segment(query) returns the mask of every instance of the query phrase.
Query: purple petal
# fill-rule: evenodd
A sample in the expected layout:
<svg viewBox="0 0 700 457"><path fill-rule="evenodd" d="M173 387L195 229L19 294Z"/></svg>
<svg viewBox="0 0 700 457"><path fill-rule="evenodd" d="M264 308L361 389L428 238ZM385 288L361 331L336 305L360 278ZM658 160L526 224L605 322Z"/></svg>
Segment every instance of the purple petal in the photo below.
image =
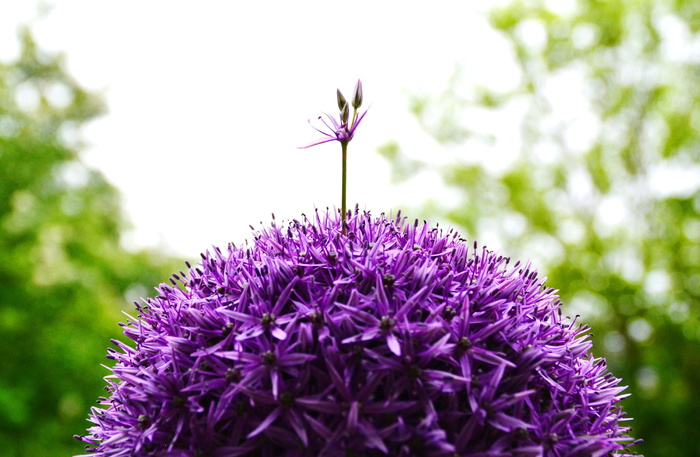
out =
<svg viewBox="0 0 700 457"><path fill-rule="evenodd" d="M387 344L391 352L395 354L397 356L401 356L401 347L400 343L396 337L393 333L388 333L386 337Z"/></svg>
<svg viewBox="0 0 700 457"><path fill-rule="evenodd" d="M249 439L254 437L265 431L276 419L280 416L281 410L280 408L275 408L257 427L245 437Z"/></svg>

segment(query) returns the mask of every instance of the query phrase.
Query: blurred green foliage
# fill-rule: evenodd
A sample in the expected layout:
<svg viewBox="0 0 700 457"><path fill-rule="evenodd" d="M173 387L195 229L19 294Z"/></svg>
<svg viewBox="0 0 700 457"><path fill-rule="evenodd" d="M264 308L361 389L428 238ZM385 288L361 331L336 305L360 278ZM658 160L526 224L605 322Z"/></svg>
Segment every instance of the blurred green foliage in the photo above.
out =
<svg viewBox="0 0 700 457"><path fill-rule="evenodd" d="M700 285L700 3L696 0L586 0L555 2L517 0L490 12L491 24L512 48L516 84L506 89L468 86L458 71L446 91L438 97L412 95L412 108L419 121L444 147L444 153L458 152L445 166L409 158L398 142L388 144L380 151L392 165L395 179L407 180L422 170L438 171L459 199L454 206L431 201L421 212L463 227L474 239L497 239L500 251L516 258L533 258L538 269L549 277L547 285L559 289L568 315L580 314L593 329L595 353L606 357L613 373L630 386L623 406L633 420L633 436L646 440L633 451L651 456L700 456ZM499 144L515 136L523 147L514 159L481 160L499 153ZM504 119L503 126L490 136L468 123L479 118ZM505 120L515 111L524 114L510 129Z"/></svg>
<svg viewBox="0 0 700 457"><path fill-rule="evenodd" d="M38 50L28 30L21 33L22 53L16 61L0 65L0 355L0 455L10 457L67 456L83 453L83 445L72 437L85 432L88 409L104 391L105 355L109 340L122 334L117 323L125 319L120 311L133 308L127 304L167 278L174 267L173 262L153 252L125 252L120 243L125 226L117 192L100 173L85 166L76 152L81 148L80 126L100 114L104 110L99 98L83 89L66 74L60 57L45 54Z"/></svg>

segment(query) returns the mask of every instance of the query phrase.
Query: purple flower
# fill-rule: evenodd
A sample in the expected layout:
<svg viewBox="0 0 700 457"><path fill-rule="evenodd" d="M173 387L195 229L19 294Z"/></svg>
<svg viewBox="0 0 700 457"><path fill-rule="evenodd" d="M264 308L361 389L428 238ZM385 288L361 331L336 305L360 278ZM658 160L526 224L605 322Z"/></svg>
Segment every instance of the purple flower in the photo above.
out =
<svg viewBox="0 0 700 457"><path fill-rule="evenodd" d="M339 116L337 120L329 114L323 113L327 120L320 116L318 118L326 129L325 131L314 126L309 119L309 124L324 137L313 143L299 148L304 149L321 144L333 141L338 141L342 144L346 144L351 141L357 128L367 112L358 113L357 109L362 105L363 97L362 82L358 80L354 90L352 101L353 113L352 119L349 118L349 106L345 98L339 90L337 90L337 98L339 110Z"/></svg>
<svg viewBox="0 0 700 457"><path fill-rule="evenodd" d="M107 379L109 395L91 413L89 435L78 438L88 444L89 455L104 457L358 456L622 456L624 444L633 444L620 402L624 388L607 370L605 360L592 356L587 327L561 317L558 298L529 265L517 263L484 248L469 245L455 233L401 219L356 212L345 221L345 234L338 214L322 213L280 226L274 224L255 233L252 243L209 251L198 265L173 276L172 285L160 285L157 296L137 305L138 315L124 324L124 333L136 346L116 342L108 357L117 361Z"/></svg>

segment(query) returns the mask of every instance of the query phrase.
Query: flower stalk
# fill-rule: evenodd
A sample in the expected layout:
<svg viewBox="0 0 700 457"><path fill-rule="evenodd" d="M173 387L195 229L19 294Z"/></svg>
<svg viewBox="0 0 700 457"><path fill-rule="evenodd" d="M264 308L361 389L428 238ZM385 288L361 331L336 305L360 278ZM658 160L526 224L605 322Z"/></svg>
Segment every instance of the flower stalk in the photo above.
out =
<svg viewBox="0 0 700 457"><path fill-rule="evenodd" d="M342 154L342 168L341 191L341 209L343 223L347 217L347 148L348 142L341 142ZM342 229L344 235L346 232L345 224L344 223Z"/></svg>
<svg viewBox="0 0 700 457"><path fill-rule="evenodd" d="M338 119L324 113L326 120L320 115L318 119L324 125L325 131L311 125L316 130L325 136L317 141L308 145L299 148L304 149L321 144L333 141L338 141L341 145L342 154L341 201L341 210L343 226L342 230L344 235L346 232L345 223L347 216L347 146L354 136L355 131L364 117L367 111L360 113L358 111L362 104L363 100L363 92L361 80L358 79L354 89L351 103L353 110L352 119L349 115L349 105L347 100L338 88L336 93L339 112Z"/></svg>

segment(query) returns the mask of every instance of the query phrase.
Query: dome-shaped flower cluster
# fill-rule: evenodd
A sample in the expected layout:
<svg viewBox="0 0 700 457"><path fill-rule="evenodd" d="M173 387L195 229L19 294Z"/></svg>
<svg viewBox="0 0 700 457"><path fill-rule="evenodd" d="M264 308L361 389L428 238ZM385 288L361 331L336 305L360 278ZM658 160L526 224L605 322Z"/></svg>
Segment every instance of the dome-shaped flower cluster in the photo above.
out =
<svg viewBox="0 0 700 457"><path fill-rule="evenodd" d="M585 327L562 318L557 296L528 265L509 265L509 259L426 224L357 212L343 223L339 216L325 213L256 232L250 245L208 252L198 266L173 277L173 287L161 284L158 296L137 307L139 315L124 325L126 336L135 342L135 347L114 340L120 350L110 350L109 357L117 361L108 380L109 397L101 399L102 407L92 409L90 435L83 437L92 456L232 457L237 456L602 456L619 454L628 438L619 402L623 388L607 370L604 359L592 357Z"/></svg>

